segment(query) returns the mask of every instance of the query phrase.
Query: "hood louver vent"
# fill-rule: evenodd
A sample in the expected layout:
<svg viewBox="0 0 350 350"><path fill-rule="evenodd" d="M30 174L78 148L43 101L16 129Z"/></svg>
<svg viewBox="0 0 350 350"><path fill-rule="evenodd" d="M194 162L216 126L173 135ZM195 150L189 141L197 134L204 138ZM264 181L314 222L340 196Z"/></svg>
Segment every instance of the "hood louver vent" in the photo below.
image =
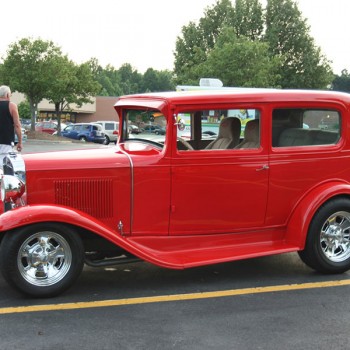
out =
<svg viewBox="0 0 350 350"><path fill-rule="evenodd" d="M94 217L104 219L111 218L114 212L113 205L113 189L112 180L106 179L71 179L69 180L59 180L55 181L55 200L56 204L64 205L78 209Z"/></svg>

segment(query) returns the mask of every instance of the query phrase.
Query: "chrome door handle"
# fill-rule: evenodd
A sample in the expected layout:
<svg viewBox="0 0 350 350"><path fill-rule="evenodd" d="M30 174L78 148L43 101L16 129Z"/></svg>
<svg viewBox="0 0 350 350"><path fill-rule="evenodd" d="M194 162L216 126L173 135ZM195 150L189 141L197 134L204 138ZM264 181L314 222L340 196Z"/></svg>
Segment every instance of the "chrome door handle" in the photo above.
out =
<svg viewBox="0 0 350 350"><path fill-rule="evenodd" d="M268 165L264 165L260 168L256 169L256 171L268 170L269 168L269 166Z"/></svg>

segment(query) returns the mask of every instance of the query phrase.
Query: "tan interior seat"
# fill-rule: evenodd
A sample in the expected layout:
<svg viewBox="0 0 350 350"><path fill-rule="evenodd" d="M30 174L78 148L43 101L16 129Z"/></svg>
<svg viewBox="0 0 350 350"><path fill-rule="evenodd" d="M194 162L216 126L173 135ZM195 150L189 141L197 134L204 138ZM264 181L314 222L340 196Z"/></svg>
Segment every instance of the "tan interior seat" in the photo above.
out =
<svg viewBox="0 0 350 350"><path fill-rule="evenodd" d="M242 142L234 148L237 148L235 149L255 148L259 148L260 146L260 138L259 133L260 135L259 126L259 121L258 119L254 119L247 122L244 133L244 138Z"/></svg>
<svg viewBox="0 0 350 350"><path fill-rule="evenodd" d="M240 139L241 125L240 119L236 117L229 117L222 119L219 126L219 130L217 138L208 145L207 145L205 149L231 149L238 145Z"/></svg>

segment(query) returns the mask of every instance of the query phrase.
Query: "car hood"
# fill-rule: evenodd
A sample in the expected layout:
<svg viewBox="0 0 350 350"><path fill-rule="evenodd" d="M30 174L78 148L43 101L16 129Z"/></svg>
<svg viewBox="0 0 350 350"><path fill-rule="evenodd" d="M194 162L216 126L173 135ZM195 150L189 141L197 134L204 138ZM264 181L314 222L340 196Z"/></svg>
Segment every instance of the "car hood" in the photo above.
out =
<svg viewBox="0 0 350 350"><path fill-rule="evenodd" d="M116 148L105 148L101 149L77 150L68 151L48 152L42 153L28 154L22 155L25 163L26 171L61 170L69 170L73 171L79 169L95 169L123 167L130 165L128 158Z"/></svg>

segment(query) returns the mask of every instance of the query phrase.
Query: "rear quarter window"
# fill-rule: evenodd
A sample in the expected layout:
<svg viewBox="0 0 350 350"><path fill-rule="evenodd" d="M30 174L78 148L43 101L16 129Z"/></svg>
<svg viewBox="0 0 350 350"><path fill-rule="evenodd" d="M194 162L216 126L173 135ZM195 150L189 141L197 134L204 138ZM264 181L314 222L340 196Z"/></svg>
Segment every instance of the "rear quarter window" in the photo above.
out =
<svg viewBox="0 0 350 350"><path fill-rule="evenodd" d="M115 128L115 127L114 123L106 123L105 125L105 129L108 130L114 130Z"/></svg>
<svg viewBox="0 0 350 350"><path fill-rule="evenodd" d="M273 111L272 124L272 143L273 147L292 147L305 146L328 145L336 144L340 140L341 118L340 113L334 110L318 109L276 109Z"/></svg>

